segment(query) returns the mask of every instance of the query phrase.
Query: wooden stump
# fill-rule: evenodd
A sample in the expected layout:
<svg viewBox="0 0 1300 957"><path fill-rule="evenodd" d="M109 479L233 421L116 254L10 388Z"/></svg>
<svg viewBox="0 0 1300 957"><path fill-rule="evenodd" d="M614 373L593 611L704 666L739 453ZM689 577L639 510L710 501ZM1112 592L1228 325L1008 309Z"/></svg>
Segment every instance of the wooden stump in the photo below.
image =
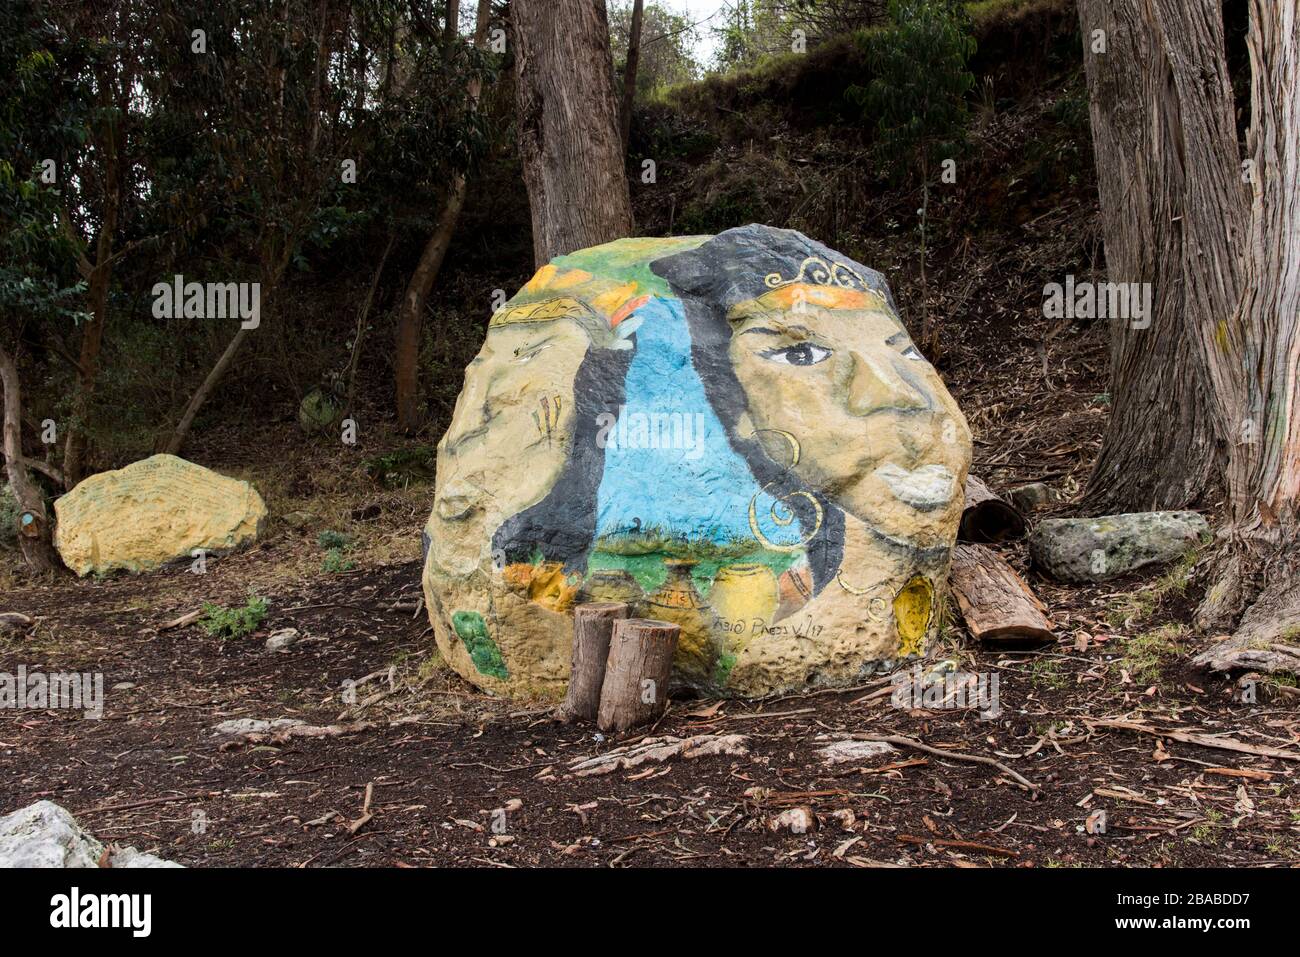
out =
<svg viewBox="0 0 1300 957"><path fill-rule="evenodd" d="M562 711L568 716L594 721L598 713L608 657L612 632L616 621L626 619L629 614L628 604L614 602L595 602L578 605L574 611L574 627L570 677Z"/></svg>
<svg viewBox="0 0 1300 957"><path fill-rule="evenodd" d="M1010 643L1041 643L1055 640L1055 636L1044 606L1017 573L994 551L985 545L959 544L954 549L950 574L950 584L971 636L983 642Z"/></svg>
<svg viewBox="0 0 1300 957"><path fill-rule="evenodd" d="M615 622L611 639L604 682L600 698L598 726L602 731L617 732L652 721L662 714L666 708L668 687L673 660L681 629L678 625L650 619L623 619Z"/></svg>
<svg viewBox="0 0 1300 957"><path fill-rule="evenodd" d="M961 541L984 543L1005 541L1018 538L1025 534L1027 526L1024 516L1015 508L995 494L980 480L972 475L968 475L965 487L965 503L960 521L958 537Z"/></svg>

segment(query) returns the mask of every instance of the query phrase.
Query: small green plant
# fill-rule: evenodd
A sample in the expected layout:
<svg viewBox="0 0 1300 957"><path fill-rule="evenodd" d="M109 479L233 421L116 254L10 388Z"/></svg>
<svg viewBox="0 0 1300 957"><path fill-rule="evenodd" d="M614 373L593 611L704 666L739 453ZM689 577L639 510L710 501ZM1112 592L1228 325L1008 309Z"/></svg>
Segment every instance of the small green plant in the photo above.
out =
<svg viewBox="0 0 1300 957"><path fill-rule="evenodd" d="M331 530L325 530L320 533L317 540L319 545L326 550L322 565L322 571L329 573L337 573L352 570L355 566L355 562L348 554L354 546L351 537L339 532Z"/></svg>
<svg viewBox="0 0 1300 957"><path fill-rule="evenodd" d="M211 603L204 603L203 614L199 622L209 636L223 638L236 638L243 637L255 631L265 618L268 608L266 600L258 596L250 594L248 601L244 606L227 608Z"/></svg>
<svg viewBox="0 0 1300 957"><path fill-rule="evenodd" d="M350 537L343 533L332 530L325 530L319 533L317 541L319 546L326 549L340 549L348 547L352 544Z"/></svg>
<svg viewBox="0 0 1300 957"><path fill-rule="evenodd" d="M344 548L336 547L327 550L322 563L322 570L327 573L337 573L352 570L355 566L355 561L349 556Z"/></svg>

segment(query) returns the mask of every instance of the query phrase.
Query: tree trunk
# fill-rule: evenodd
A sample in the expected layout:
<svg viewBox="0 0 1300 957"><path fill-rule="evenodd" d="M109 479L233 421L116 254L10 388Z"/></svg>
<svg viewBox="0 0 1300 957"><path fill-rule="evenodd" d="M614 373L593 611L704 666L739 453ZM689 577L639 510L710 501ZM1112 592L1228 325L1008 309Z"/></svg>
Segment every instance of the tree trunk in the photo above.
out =
<svg viewBox="0 0 1300 957"><path fill-rule="evenodd" d="M678 625L647 619L623 619L614 624L598 715L598 727L605 732L619 732L652 721L664 712L673 660L681 629Z"/></svg>
<svg viewBox="0 0 1300 957"><path fill-rule="evenodd" d="M632 13L629 35L629 45L626 57L623 84L623 98L620 118L621 128L621 142L622 152L626 157L630 136L630 127L634 103L640 52L643 17L643 0L635 0Z"/></svg>
<svg viewBox="0 0 1300 957"><path fill-rule="evenodd" d="M629 617L629 605L618 602L595 602L578 605L574 611L574 627L570 677L562 710L565 715L593 722L597 717L606 670L612 632L617 621Z"/></svg>
<svg viewBox="0 0 1300 957"><path fill-rule="evenodd" d="M439 274L465 202L467 187L465 175L458 173L453 176L447 197L436 228L428 240L404 293L398 312L394 362L396 413L399 429L409 432L415 431L421 423L419 399L419 356L422 322L429 293ZM490 0L479 0L476 16L474 43L479 48L485 43L490 22L491 10ZM470 81L468 91L472 107L477 105L481 92L481 82L476 78Z"/></svg>
<svg viewBox="0 0 1300 957"><path fill-rule="evenodd" d="M524 178L529 196L536 266L541 266L556 256L633 234L633 218L619 137L618 114L604 0L512 0L512 29L517 75L518 135Z"/></svg>
<svg viewBox="0 0 1300 957"><path fill-rule="evenodd" d="M1148 319L1112 318L1110 421L1085 497L1088 507L1103 511L1178 508L1197 502L1217 479L1221 462L1206 385L1208 373L1195 330L1233 313L1240 290L1238 251L1244 234L1244 194L1238 165L1232 94L1226 61L1220 4L1215 0L1079 0L1108 279L1112 282L1152 284L1152 314ZM1104 31L1106 53L1092 52L1097 30Z"/></svg>
<svg viewBox="0 0 1300 957"><path fill-rule="evenodd" d="M444 43L447 50L452 48L459 34L459 0L448 0L447 5L444 39Z"/></svg>
<svg viewBox="0 0 1300 957"><path fill-rule="evenodd" d="M367 328L367 323L383 271L397 237L396 231L391 231L371 282L368 292L358 316L357 325L347 372L345 414L350 417L355 410L356 381L363 344Z"/></svg>
<svg viewBox="0 0 1300 957"><path fill-rule="evenodd" d="M1231 626L1246 606L1253 633L1262 637L1271 629L1276 636L1300 624L1300 609L1291 597L1300 581L1300 358L1300 9L1297 0L1251 0L1248 43L1252 72L1248 176L1251 194L1240 302L1232 312L1202 317L1197 329L1208 363L1220 429L1227 440L1226 480L1230 518L1215 565L1216 579L1197 614L1201 628L1218 630Z"/></svg>
<svg viewBox="0 0 1300 957"><path fill-rule="evenodd" d="M17 529L20 547L26 561L33 571L44 573L59 567L59 560L51 541L52 529L41 491L31 480L23 460L21 430L21 390L17 368L13 358L0 347L0 385L3 389L3 451L8 482L21 510Z"/></svg>

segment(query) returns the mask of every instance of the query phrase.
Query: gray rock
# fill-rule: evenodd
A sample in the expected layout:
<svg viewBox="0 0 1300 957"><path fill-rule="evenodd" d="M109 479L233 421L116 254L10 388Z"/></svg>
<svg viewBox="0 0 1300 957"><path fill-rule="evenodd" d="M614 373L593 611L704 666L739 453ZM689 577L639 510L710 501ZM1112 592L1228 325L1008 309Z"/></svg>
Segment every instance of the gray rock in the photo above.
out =
<svg viewBox="0 0 1300 957"><path fill-rule="evenodd" d="M313 520L312 516L308 512L295 510L286 513L281 517L285 524L294 529L300 530L310 525Z"/></svg>
<svg viewBox="0 0 1300 957"><path fill-rule="evenodd" d="M833 742L817 750L824 763L831 764L870 762L896 751L894 747L886 742L881 742L846 739Z"/></svg>
<svg viewBox="0 0 1300 957"><path fill-rule="evenodd" d="M23 633L33 624L32 619L20 613L12 612L0 612L0 635L15 635Z"/></svg>
<svg viewBox="0 0 1300 957"><path fill-rule="evenodd" d="M303 720L286 718L270 720L254 719L233 719L221 722L212 728L213 734L224 735L231 735L265 733L290 727L300 726L304 724Z"/></svg>
<svg viewBox="0 0 1300 957"><path fill-rule="evenodd" d="M1054 497L1054 492L1049 486L1041 482L1033 482L1008 491L1005 496L1012 505L1022 512L1030 512L1050 502Z"/></svg>
<svg viewBox="0 0 1300 957"><path fill-rule="evenodd" d="M160 858L154 855L138 851L132 847L116 848L110 852L110 866L115 869L144 869L183 868L180 864Z"/></svg>
<svg viewBox="0 0 1300 957"><path fill-rule="evenodd" d="M1133 513L1087 518L1048 519L1038 524L1029 538L1031 554L1036 565L1056 579L1069 582L1097 582L1115 578L1137 569L1178 559L1210 532L1203 516L1187 510Z"/></svg>
<svg viewBox="0 0 1300 957"><path fill-rule="evenodd" d="M299 638L298 629L290 627L272 632L265 642L265 649L271 652L284 651L291 647Z"/></svg>
<svg viewBox="0 0 1300 957"><path fill-rule="evenodd" d="M85 831L68 811L51 801L43 800L0 818L0 868L97 868L104 852L104 845ZM108 866L115 868L158 868L183 866L128 847L111 847Z"/></svg>

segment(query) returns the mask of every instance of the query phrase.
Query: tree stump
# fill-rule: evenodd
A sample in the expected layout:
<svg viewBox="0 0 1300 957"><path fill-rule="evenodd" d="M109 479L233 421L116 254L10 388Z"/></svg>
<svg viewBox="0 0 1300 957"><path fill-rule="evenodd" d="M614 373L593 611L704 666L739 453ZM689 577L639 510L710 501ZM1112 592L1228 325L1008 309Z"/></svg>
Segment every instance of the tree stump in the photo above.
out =
<svg viewBox="0 0 1300 957"><path fill-rule="evenodd" d="M666 707L669 680L674 656L681 629L678 625L650 619L623 619L614 623L598 714L598 727L604 732L618 732L652 721L663 713Z"/></svg>
<svg viewBox="0 0 1300 957"><path fill-rule="evenodd" d="M605 676L612 632L616 621L626 619L629 614L628 604L613 602L594 602L578 605L574 611L574 624L570 679L562 708L565 715L591 721L596 719L600 705L601 691Z"/></svg>
<svg viewBox="0 0 1300 957"><path fill-rule="evenodd" d="M950 585L968 629L974 638L983 642L1036 644L1053 641L1055 636L1044 606L1019 575L994 550L982 545L958 544L954 550L950 574Z"/></svg>
<svg viewBox="0 0 1300 957"><path fill-rule="evenodd" d="M999 542L1019 538L1025 534L1027 526L1024 516L1014 507L995 494L980 479L968 474L965 487L965 503L960 521L958 540L978 543Z"/></svg>

